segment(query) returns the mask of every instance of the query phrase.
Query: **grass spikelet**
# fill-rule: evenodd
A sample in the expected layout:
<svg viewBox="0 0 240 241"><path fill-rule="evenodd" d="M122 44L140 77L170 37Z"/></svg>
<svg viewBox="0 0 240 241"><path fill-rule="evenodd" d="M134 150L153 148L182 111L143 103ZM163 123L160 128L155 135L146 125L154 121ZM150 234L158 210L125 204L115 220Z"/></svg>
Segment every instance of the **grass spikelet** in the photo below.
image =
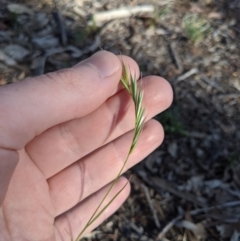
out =
<svg viewBox="0 0 240 241"><path fill-rule="evenodd" d="M103 213L125 188L128 182L121 188L107 204L103 207L102 206L103 202L105 201L109 194L112 189L122 174L125 167L131 154L135 148L139 139L139 137L143 127L145 119L144 114L143 102L143 98L144 94L142 89L139 90L136 77L135 77L130 74L128 69L124 63L122 61L123 72L121 77L120 80L121 83L131 96L134 103L135 109L135 122L134 133L131 145L129 149L128 154L121 168L116 177L107 191L105 195L97 207L85 226L79 234L75 240L75 241L79 241L79 240L82 235L91 224L98 219L99 216Z"/></svg>
<svg viewBox="0 0 240 241"><path fill-rule="evenodd" d="M129 151L129 155L131 154L134 149L136 145L144 123L144 110L142 105L143 99L143 94L144 96L143 90L139 90L138 87L136 78L130 75L129 74L127 69L124 63L123 64L123 74L120 80L123 85L127 91L128 91L131 96L135 106L135 124L133 140Z"/></svg>

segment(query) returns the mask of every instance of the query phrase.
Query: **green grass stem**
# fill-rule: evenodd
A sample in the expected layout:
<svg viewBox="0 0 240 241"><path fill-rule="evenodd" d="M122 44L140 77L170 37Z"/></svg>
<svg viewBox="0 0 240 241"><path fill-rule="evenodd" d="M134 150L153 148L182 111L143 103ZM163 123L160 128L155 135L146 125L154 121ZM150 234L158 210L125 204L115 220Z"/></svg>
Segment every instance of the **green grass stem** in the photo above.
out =
<svg viewBox="0 0 240 241"><path fill-rule="evenodd" d="M101 208L104 202L115 185L119 178L122 174L131 154L135 148L139 139L140 134L142 130L145 119L144 114L144 110L142 105L143 101L143 97L144 95L143 90L139 90L137 83L137 79L130 74L129 71L124 63L122 63L123 67L123 72L122 76L120 80L125 89L126 89L132 98L135 108L135 123L133 139L127 156L121 168L113 182L111 184L109 188L99 204L90 218L85 226L79 234L75 240L76 241L78 241L86 230L91 225L97 220L100 216L110 205L119 195L124 189L128 183L128 182L122 187L106 205L102 208Z"/></svg>

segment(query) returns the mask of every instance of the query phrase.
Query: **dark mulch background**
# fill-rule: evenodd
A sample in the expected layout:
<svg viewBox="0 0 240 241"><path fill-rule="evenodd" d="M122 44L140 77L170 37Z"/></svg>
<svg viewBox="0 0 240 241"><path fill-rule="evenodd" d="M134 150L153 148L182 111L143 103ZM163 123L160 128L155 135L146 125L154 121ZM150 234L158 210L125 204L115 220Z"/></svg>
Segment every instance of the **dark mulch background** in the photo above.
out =
<svg viewBox="0 0 240 241"><path fill-rule="evenodd" d="M175 92L174 103L170 109L156 117L165 127L166 137L162 146L126 175L133 174L131 195L121 209L88 237L87 240L156 240L161 232L163 240L226 240L237 241L240 235L240 205L233 202L240 200L240 54L240 0L166 1L162 0L102 1L57 1L57 7L52 14L53 4L49 1L16 1L21 7L12 5L13 1L1 0L0 7L0 85L20 81L26 77L40 74L71 66L102 48L117 54L121 53L133 57L139 64L143 75L154 74L159 75L169 80ZM154 12L120 19L113 18L109 21L92 21L97 13L123 7L135 7L143 4L154 5ZM163 231L164 227L169 223L173 225ZM213 207L220 204L218 208Z"/></svg>

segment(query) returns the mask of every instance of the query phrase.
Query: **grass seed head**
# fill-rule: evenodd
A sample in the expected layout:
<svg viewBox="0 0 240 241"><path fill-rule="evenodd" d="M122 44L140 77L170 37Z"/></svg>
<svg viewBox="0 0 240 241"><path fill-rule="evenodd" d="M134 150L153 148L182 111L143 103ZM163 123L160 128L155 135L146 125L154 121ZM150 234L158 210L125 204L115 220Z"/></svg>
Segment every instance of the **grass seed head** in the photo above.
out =
<svg viewBox="0 0 240 241"><path fill-rule="evenodd" d="M79 234L75 240L76 241L78 241L87 228L101 216L102 214L109 206L118 196L126 186L128 183L125 184L114 196L103 208L102 205L105 200L123 172L126 165L128 161L129 157L135 148L139 139L140 134L143 128L144 122L145 121L143 105L143 98L144 94L143 90L138 88L137 81L135 77L131 75L128 69L124 63L122 61L123 71L122 76L120 80L125 89L127 90L131 97L134 103L135 109L135 122L134 133L131 145L127 156L120 170L103 198L95 210L85 226Z"/></svg>

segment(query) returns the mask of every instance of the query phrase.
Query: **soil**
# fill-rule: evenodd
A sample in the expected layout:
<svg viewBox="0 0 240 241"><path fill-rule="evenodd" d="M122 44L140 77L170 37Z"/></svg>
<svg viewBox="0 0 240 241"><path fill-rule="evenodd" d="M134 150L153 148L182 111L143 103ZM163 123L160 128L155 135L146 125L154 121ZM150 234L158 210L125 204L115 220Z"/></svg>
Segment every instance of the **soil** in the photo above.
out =
<svg viewBox="0 0 240 241"><path fill-rule="evenodd" d="M41 74L71 66L102 48L117 54L121 53L132 57L138 62L143 76L151 74L162 76L170 82L174 91L174 101L170 109L155 117L164 127L166 133L164 143L148 157L125 175L132 175L132 191L130 197L117 213L107 220L96 230L83 240L149 240L200 240L237 241L240 236L240 203L235 203L240 200L240 19L240 0L194 0L169 1L155 0L109 1L105 0L97 1L66 0L56 1L56 6L50 1L3 1L0 5L0 86L23 80L27 77ZM135 7L143 4L154 5L154 12L116 19L100 22L92 21L97 13L125 7ZM9 8L10 3L19 3L23 8L21 13Z"/></svg>

